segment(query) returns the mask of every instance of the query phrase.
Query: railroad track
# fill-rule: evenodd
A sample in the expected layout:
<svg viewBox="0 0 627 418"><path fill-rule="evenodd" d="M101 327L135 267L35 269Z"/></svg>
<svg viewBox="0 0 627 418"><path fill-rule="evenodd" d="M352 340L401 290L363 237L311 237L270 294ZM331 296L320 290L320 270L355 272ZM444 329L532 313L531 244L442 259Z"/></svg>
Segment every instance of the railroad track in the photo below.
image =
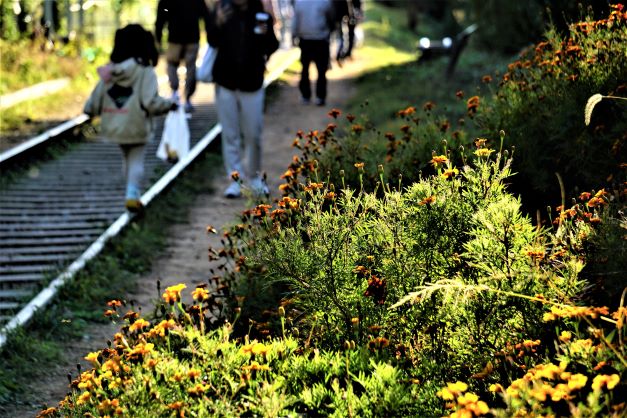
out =
<svg viewBox="0 0 627 418"><path fill-rule="evenodd" d="M79 143L53 160L40 163L0 191L0 328L0 347L5 343L7 332L28 322L36 310L45 307L59 288L101 250L107 240L114 236L128 224L130 217L124 210L125 183L122 171L122 157L118 145L84 137ZM164 117L155 118L157 137L148 145L145 158L146 177L142 202L146 205L163 190L220 132L213 101L213 86L201 84L194 97L196 110L189 121L191 153L173 166L158 159L155 155L162 130ZM283 51L270 64L271 73L267 76L266 85L277 78L297 57L296 50ZM58 140L64 132L57 132L46 139ZM0 159L0 164L6 165L6 160ZM159 177L150 173L163 173ZM10 158L18 156L14 151Z"/></svg>

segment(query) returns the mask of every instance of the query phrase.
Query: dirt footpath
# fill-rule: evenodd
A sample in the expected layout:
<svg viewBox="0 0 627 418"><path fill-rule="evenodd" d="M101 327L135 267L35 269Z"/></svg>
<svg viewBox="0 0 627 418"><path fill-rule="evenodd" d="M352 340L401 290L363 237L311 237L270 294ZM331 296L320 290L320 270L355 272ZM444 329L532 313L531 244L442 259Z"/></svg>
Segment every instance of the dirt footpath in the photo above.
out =
<svg viewBox="0 0 627 418"><path fill-rule="evenodd" d="M167 248L157 259L150 273L138 279L136 294L119 295L127 300L135 299L145 312L151 312L156 294L156 281L161 280L162 289L173 284L185 283L190 291L198 284L205 282L210 275L206 252L209 246L219 247L219 237L205 234L207 225L212 225L218 229L233 222L238 214L246 207L246 199L224 199L222 193L228 183L225 177L216 176L214 183L215 194L210 193L198 195L189 212L188 223L171 225ZM306 131L325 128L330 119L327 113L332 107L342 109L354 91L353 78L359 74L364 64L358 55L353 61L346 61L342 68L335 66L328 74L328 94L326 106L302 105L297 87L299 74L287 72L288 85L281 84L266 110L262 167L266 171L272 198L279 198L278 187L281 183L280 176L286 169L295 151L291 146L296 132L300 129ZM35 417L42 405L55 406L66 394L68 387L67 374L69 370L76 376L76 363L81 363L84 369L89 368L83 357L89 352L103 348L116 330L114 325L90 326L90 334L64 347L65 358L60 363L42 371L41 379L33 383L30 396L12 410L0 411L0 416L11 417Z"/></svg>

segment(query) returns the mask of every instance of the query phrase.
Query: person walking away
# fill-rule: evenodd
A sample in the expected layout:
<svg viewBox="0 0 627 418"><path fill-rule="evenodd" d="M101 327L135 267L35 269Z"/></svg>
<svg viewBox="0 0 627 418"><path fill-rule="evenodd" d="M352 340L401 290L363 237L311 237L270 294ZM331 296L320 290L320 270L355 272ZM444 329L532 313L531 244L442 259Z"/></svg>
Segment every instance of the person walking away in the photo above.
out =
<svg viewBox="0 0 627 418"><path fill-rule="evenodd" d="M352 51L355 41L355 30L357 23L361 17L361 0L332 0L334 8L335 26L338 41L337 50L335 56L337 63L341 66L343 60L351 57ZM346 31L344 27L346 25Z"/></svg>
<svg viewBox="0 0 627 418"><path fill-rule="evenodd" d="M184 90L185 102L184 108L187 113L193 112L194 108L191 102L191 98L196 89L196 61L199 49L200 31L199 23L201 19L206 23L209 17L209 11L204 0L159 0L155 28L155 35L157 43L161 48L163 31L167 25L168 35L168 44L166 53L167 71L173 99L179 102L179 78L177 72L182 60L186 68L185 86Z"/></svg>
<svg viewBox="0 0 627 418"><path fill-rule="evenodd" d="M301 78L298 85L304 105L310 103L312 94L309 73L310 64L314 61L318 74L316 84L316 105L323 106L326 100L327 88L326 72L329 66L330 45L329 41L331 32L334 27L334 16L332 0L295 0L294 9L292 35L295 43L301 48L301 55L300 59L302 66Z"/></svg>
<svg viewBox="0 0 627 418"><path fill-rule="evenodd" d="M158 53L153 35L138 24L131 24L116 31L113 48L110 58L110 63L98 69L100 79L84 106L84 112L90 116L101 116L101 134L105 139L120 145L124 160L124 176L126 180L126 197L125 208L131 212L140 212L143 208L140 199L141 194L140 187L144 174L144 159L145 147L153 133L151 116L163 114L178 108L178 104L169 99L159 96L157 77L154 68L158 60Z"/></svg>
<svg viewBox="0 0 627 418"><path fill-rule="evenodd" d="M236 198L241 196L240 182L234 179L233 173L238 172L244 182L248 182L255 197L269 196L269 190L261 175L261 159L264 103L265 95L263 84L266 61L272 53L278 49L278 41L272 28L273 23L272 18L264 9L260 0L222 0L215 9L207 27L207 38L210 45L218 50L212 73L215 84L215 97L219 122L222 126L222 151L225 169L231 181L223 195L228 198ZM246 156L246 170L242 162L242 153Z"/></svg>

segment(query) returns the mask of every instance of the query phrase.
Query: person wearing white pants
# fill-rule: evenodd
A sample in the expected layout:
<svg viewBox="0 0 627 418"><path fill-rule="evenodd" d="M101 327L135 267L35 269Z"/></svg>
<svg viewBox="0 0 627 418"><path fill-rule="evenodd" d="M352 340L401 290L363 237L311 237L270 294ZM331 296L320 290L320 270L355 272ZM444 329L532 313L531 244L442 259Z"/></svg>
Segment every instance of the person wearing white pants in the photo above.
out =
<svg viewBox="0 0 627 418"><path fill-rule="evenodd" d="M222 152L226 174L237 172L241 174L244 179L252 179L251 187L264 187L256 183L260 181L263 122L263 111L265 92L263 88L252 92L247 92L236 90L231 90L216 84L216 101L218 116L222 126ZM245 169L242 160L242 148L245 153L244 160L247 164Z"/></svg>
<svg viewBox="0 0 627 418"><path fill-rule="evenodd" d="M224 192L226 198L236 198L241 196L240 183L232 174L237 171L241 178L247 183L255 197L269 196L269 191L261 175L261 159L264 99L265 95L263 84L266 61L271 54L278 49L278 41L272 28L273 22L272 16L264 11L261 0L219 0L207 27L207 40L212 47L218 48L212 74L216 87L216 104L218 112L218 119L222 126L222 149L226 174L233 179ZM245 156L246 166L242 161L242 147Z"/></svg>
<svg viewBox="0 0 627 418"><path fill-rule="evenodd" d="M124 160L123 171L124 176L127 182L126 193L126 200L139 200L141 196L141 185L144 175L144 158L146 145L142 144L121 144L120 147L122 151Z"/></svg>

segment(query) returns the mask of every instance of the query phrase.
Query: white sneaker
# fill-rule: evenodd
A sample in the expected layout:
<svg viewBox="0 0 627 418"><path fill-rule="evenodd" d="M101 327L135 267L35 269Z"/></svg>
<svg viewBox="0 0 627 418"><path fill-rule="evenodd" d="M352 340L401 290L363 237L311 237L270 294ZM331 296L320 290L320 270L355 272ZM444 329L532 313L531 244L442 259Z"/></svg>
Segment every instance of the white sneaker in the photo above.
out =
<svg viewBox="0 0 627 418"><path fill-rule="evenodd" d="M235 181L232 181L229 186L228 186L224 192L224 197L229 198L239 198L241 195L241 188L239 183Z"/></svg>
<svg viewBox="0 0 627 418"><path fill-rule="evenodd" d="M263 179L259 177L255 177L257 178L252 179L250 183L250 187L252 192L255 197L269 197L270 193L267 185Z"/></svg>

